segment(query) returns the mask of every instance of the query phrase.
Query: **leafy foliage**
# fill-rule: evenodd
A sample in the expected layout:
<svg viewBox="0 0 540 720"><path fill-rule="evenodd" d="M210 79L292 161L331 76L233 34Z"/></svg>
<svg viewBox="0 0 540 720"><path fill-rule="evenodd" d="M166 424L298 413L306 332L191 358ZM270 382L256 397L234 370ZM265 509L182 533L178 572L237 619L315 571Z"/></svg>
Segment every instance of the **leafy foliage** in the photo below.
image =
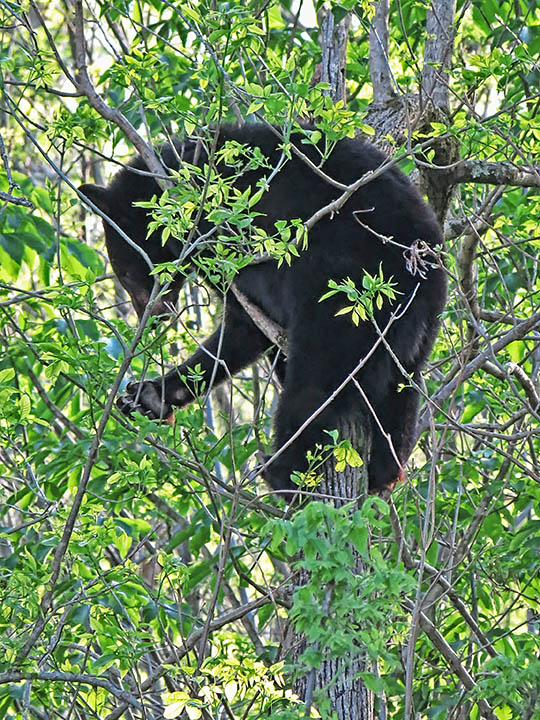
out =
<svg viewBox="0 0 540 720"><path fill-rule="evenodd" d="M330 290L321 297L320 301L326 300L340 292L345 293L348 301L353 304L344 307L338 311L337 315L350 314L353 322L357 327L361 322L372 319L376 309L381 309L384 301L392 301L396 299L395 283L392 282L392 278L385 280L380 265L378 274L372 276L365 270L362 284L363 290L359 292L351 278L346 278L341 284L331 279L329 283Z"/></svg>
<svg viewBox="0 0 540 720"><path fill-rule="evenodd" d="M265 184L240 195L220 172L220 166L274 170L258 152L228 144L212 167L181 169L172 186L153 205L155 233L185 239L197 214L203 211L216 228L204 270L216 295L196 283L182 259L153 269L167 282L180 272L187 275L176 322L140 327L108 267L97 220L81 206L73 190L80 182L108 177L133 151L125 133L127 123L158 145L172 135L184 138L222 121L263 119L279 127L285 163L294 125L316 118L308 141L321 147L321 162L339 138L361 131L373 136L368 34L374 18L369 3L332 3L336 20L354 10L347 63L348 104L332 104L316 70L321 54L314 18L293 3L94 0L84 7L86 60L95 90L110 109L121 110L124 126L99 112L77 84L82 70L75 47L74 3L1 2L0 329L0 717L14 718L303 717L307 709L292 690L291 677L315 668L324 656L347 656L360 642L371 661L362 679L374 693L380 717L405 718L407 701L420 719L480 717L484 699L499 720L540 718L538 706L539 402L538 183L484 182L490 162L531 171L540 154L538 99L540 24L534 0L458 2L454 62L447 75L451 92L450 115L411 131L410 145L386 136L407 171L433 163L425 140L451 137L459 143L460 160L479 162L455 190L447 220L447 268L453 286L433 360L425 375L424 431L409 467L409 481L397 489L390 504L371 497L361 508L314 502L288 515L253 477L258 455L266 450L277 385L270 357L223 388L179 411L172 428L141 417L128 420L114 409L114 398L132 375L138 378L190 351L218 315L220 294L254 254L267 253L280 263L292 263L310 238L302 223L276 222L274 235L256 233L253 208ZM389 45L393 83L401 98L417 92L425 40L426 5L405 0L390 8ZM399 303L389 277L366 275L361 289L346 278L334 278L325 297L341 293L354 323L368 322L380 303ZM294 669L283 651L287 614L312 642ZM327 452L341 468L362 464L357 452L333 434ZM330 714L321 695L311 713ZM200 184L185 183L185 171ZM358 573L354 550L363 559Z"/></svg>

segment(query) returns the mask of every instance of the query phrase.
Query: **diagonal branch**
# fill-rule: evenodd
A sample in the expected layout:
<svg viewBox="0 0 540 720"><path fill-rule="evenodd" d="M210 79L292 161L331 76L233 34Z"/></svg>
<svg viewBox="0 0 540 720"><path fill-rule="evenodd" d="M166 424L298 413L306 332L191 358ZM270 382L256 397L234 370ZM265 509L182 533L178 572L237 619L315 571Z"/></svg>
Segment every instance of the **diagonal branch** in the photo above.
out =
<svg viewBox="0 0 540 720"><path fill-rule="evenodd" d="M473 678L465 667L461 662L458 656L453 649L447 642L444 637L436 627L421 610L419 614L420 627L424 631L431 641L433 645L441 654L458 677L465 688L469 691L473 690L477 687ZM476 700L481 716L490 720L497 720L495 713L489 704L484 698ZM404 599L403 604L409 611L413 611L414 607L413 603L409 599Z"/></svg>
<svg viewBox="0 0 540 720"><path fill-rule="evenodd" d="M151 145L146 142L127 118L116 108L109 106L97 92L89 76L86 58L86 49L84 31L84 20L82 0L74 0L75 13L74 24L74 35L76 74L75 83L77 89L85 95L93 108L104 118L112 122L121 129L147 164L147 168L165 181L167 177L167 173Z"/></svg>
<svg viewBox="0 0 540 720"><path fill-rule="evenodd" d="M254 303L253 303L241 292L237 286L233 282L231 289L237 300L259 330L275 345L281 350L286 358L288 354L288 335L285 329L277 324Z"/></svg>
<svg viewBox="0 0 540 720"><path fill-rule="evenodd" d="M532 380L525 372L521 366L514 362L510 362L507 367L507 372L509 376L514 376L524 390L532 409L537 410L540 405L540 397Z"/></svg>
<svg viewBox="0 0 540 720"><path fill-rule="evenodd" d="M457 389L461 384L481 368L499 352L512 342L523 338L540 323L540 311L520 322L481 352L461 369L453 378L439 389L428 401L428 406L424 410L417 424L416 433L416 438L428 428L430 413L438 410L441 406Z"/></svg>

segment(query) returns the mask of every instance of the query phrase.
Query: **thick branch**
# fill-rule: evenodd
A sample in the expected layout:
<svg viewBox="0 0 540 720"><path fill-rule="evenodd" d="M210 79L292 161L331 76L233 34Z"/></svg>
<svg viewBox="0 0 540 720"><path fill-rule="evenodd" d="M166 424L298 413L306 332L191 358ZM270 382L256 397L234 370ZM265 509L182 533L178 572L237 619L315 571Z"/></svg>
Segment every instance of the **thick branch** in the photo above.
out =
<svg viewBox="0 0 540 720"><path fill-rule="evenodd" d="M501 214L493 212L504 191L503 187L499 186L490 192L478 210L474 210L471 216L464 216L450 220L445 224L444 235L447 242L456 238L465 233L474 235L478 237L482 235L493 226L493 221Z"/></svg>
<svg viewBox="0 0 540 720"><path fill-rule="evenodd" d="M0 200L4 202L27 207L32 208L34 207L33 203L29 200L23 197L18 197L0 190Z"/></svg>
<svg viewBox="0 0 540 720"><path fill-rule="evenodd" d="M431 102L435 108L445 111L449 105L448 71L451 65L455 34L454 23L456 4L455 0L432 0L431 6L426 19L426 39L424 57L424 64L421 82L422 104L426 105L427 101Z"/></svg>
<svg viewBox="0 0 540 720"><path fill-rule="evenodd" d="M457 266L460 285L465 298L474 317L478 319L480 310L479 307L477 293L477 282L476 267L474 262L476 254L477 246L481 239L479 235L473 231L465 235L462 240L461 247L457 260Z"/></svg>
<svg viewBox="0 0 540 720"><path fill-rule="evenodd" d="M268 317L258 306L253 303L233 284L231 290L242 307L260 331L287 356L288 352L288 336L286 331L280 326Z"/></svg>
<svg viewBox="0 0 540 720"><path fill-rule="evenodd" d="M518 166L508 162L491 162L480 160L462 160L449 169L440 172L447 174L448 180L452 185L464 182L468 182L501 185L509 185L525 187L540 187L540 169L533 166L526 168Z"/></svg>
<svg viewBox="0 0 540 720"><path fill-rule="evenodd" d="M532 409L535 410L540 406L540 397L537 392L534 384L527 374L525 372L521 366L513 362L508 364L507 371L509 376L514 376L524 390Z"/></svg>
<svg viewBox="0 0 540 720"><path fill-rule="evenodd" d="M329 657L318 644L307 640L303 633L296 633L292 627L288 644L294 662L298 662L305 648L320 651L323 659L318 667L313 667L308 673L296 678L295 693L305 701L305 716L309 717L315 691L324 691L329 700L332 713L340 720L373 720L374 714L373 694L365 685L360 674L366 667L366 650L360 646L351 656ZM346 103L345 72L348 28L350 23L350 13L336 25L330 4L325 2L320 19L320 42L322 54L321 81L330 83L330 89L327 93L335 103ZM323 480L316 490L324 496L326 501L341 505L348 502L361 503L366 497L367 488L365 464L362 468L348 466L339 473L331 457L322 467ZM341 420L338 428L341 438L350 441L353 447L364 454L369 445L356 422ZM333 208L328 205L306 222L307 229L327 213L337 209L362 185L374 177L369 172L345 189ZM332 589L330 584L325 590L325 606L322 612L332 614ZM359 574L366 571L361 557L357 553L353 572ZM301 586L307 579L307 574L298 582ZM283 450L284 446L275 453L271 461ZM333 395L340 391L340 386ZM346 381L352 380L352 375Z"/></svg>
<svg viewBox="0 0 540 720"><path fill-rule="evenodd" d="M328 697L333 711L338 720L374 720L374 695L365 685L359 674L369 668L365 650L359 645L356 652L337 657L330 657L315 643L311 643L311 647L321 651L322 659L319 666L311 669L308 674L297 677L295 684L295 692L306 702L306 717L308 717L313 695L317 692L323 691ZM352 467L348 465L341 471L336 471L335 462L333 457L322 466L323 478L316 491L329 499L338 507L351 503L360 506L366 498L367 490L366 461L362 467ZM360 449L367 461L366 446L370 441L362 433L361 429L355 422L341 420L338 428L340 438L349 440L354 448ZM291 635L288 641L292 656L293 663L298 663L308 644L304 635L291 628ZM363 558L355 551L351 574L357 576L366 573L366 567ZM326 589L326 607L323 612L332 616L333 611L331 589L331 583ZM308 572L302 569L297 588L307 583L309 578ZM352 603L356 602L353 596Z"/></svg>
<svg viewBox="0 0 540 720"><path fill-rule="evenodd" d="M370 31L369 40L370 75L373 91L373 104L379 106L384 106L394 98L392 87L392 76L390 68L388 55L389 41L388 21L389 15L389 0L379 0L375 7L375 13Z"/></svg>

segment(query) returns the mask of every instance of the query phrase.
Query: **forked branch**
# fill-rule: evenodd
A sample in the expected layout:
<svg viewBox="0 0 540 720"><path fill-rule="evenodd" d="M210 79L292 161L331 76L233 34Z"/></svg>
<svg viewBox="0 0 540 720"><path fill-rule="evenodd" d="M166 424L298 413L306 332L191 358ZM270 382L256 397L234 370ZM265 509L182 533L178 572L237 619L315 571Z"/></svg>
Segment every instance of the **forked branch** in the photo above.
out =
<svg viewBox="0 0 540 720"><path fill-rule="evenodd" d="M97 92L88 74L84 28L84 17L82 0L73 0L75 12L74 21L75 64L76 68L75 84L78 90L86 96L90 104L102 117L118 126L130 141L144 160L150 170L166 182L167 174L161 162L150 144L146 142L127 118L117 108L109 106Z"/></svg>

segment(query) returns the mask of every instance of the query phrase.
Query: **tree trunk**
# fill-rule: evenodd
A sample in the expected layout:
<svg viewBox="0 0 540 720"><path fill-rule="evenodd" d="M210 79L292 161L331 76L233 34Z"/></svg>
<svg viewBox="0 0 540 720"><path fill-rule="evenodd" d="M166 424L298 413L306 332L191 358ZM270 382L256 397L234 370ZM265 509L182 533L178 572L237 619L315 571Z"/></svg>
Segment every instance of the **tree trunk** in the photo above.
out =
<svg viewBox="0 0 540 720"><path fill-rule="evenodd" d="M374 694L367 689L358 674L366 669L365 650L359 646L354 656L348 655L341 657L323 659L319 667L311 670L308 674L298 678L295 683L295 692L306 704L305 716L309 716L314 694L323 689L329 700L332 714L340 720L374 720ZM369 446L360 426L352 421L343 419L338 428L340 440L349 440L352 446L364 459L364 465L358 468L347 465L343 471L336 471L334 457L328 460L323 469L323 480L316 489L337 507L353 502L358 508L367 496L367 460L365 451ZM335 104L340 101L346 106L345 72L348 32L350 24L350 13L336 24L330 3L324 3L319 14L320 33L319 37L322 53L320 80L329 83L330 88L327 92ZM296 664L308 644L303 634L296 633L291 625L289 629L287 646L292 662ZM363 574L366 569L360 555L355 552L352 573ZM298 588L308 582L308 572L303 572L298 580ZM327 613L332 614L331 597L328 593Z"/></svg>
<svg viewBox="0 0 540 720"><path fill-rule="evenodd" d="M319 667L296 680L294 689L297 695L306 702L306 716L311 706L315 692L323 690L330 701L331 710L339 720L374 720L374 697L372 692L367 689L359 675L362 671L366 670L365 653L363 647L358 647L358 652L353 656L324 659ZM346 466L342 472L335 471L335 458L328 460L323 469L323 480L317 488L318 492L329 497L328 502L333 502L337 507L353 502L357 508L361 505L367 496L367 459L365 449L370 446L360 427L350 420L343 420L338 428L340 440L349 440L354 448L364 457L363 467ZM307 644L305 638L291 627L288 634L288 644L293 664L297 663ZM352 571L355 575L363 574L366 569L362 558L355 552L355 559ZM298 588L308 581L308 573L303 573L298 580ZM330 597L327 612L332 613Z"/></svg>
<svg viewBox="0 0 540 720"><path fill-rule="evenodd" d="M330 3L324 3L319 14L320 33L319 38L322 54L320 76L320 82L330 83L330 89L324 93L329 95L334 103L340 101L346 105L346 88L345 84L346 72L346 61L347 39L350 22L350 13L336 24Z"/></svg>

